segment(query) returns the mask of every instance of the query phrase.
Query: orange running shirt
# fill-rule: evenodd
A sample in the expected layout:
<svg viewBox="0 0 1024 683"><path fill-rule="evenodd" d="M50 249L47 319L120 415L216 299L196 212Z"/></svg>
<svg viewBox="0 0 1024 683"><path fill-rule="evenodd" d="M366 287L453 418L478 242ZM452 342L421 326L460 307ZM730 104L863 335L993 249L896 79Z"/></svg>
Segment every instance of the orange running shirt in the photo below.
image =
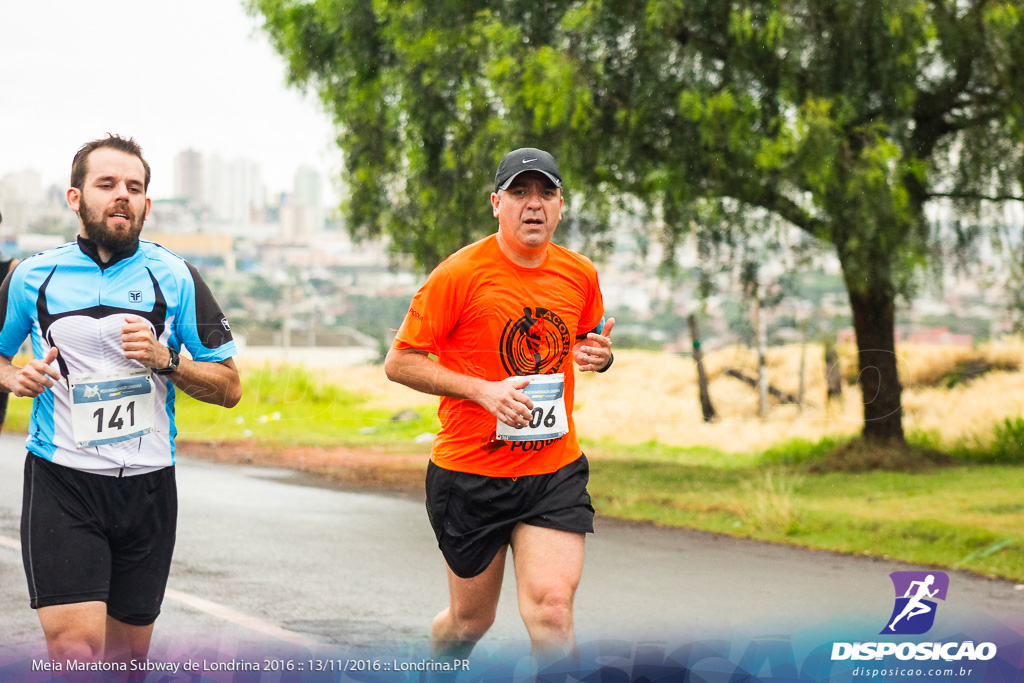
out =
<svg viewBox="0 0 1024 683"><path fill-rule="evenodd" d="M393 344L398 349L416 349L433 353L445 369L495 382L516 375L564 373L568 432L560 438L542 441L502 441L494 439L497 418L473 401L442 396L438 413L442 427L433 444L431 458L437 466L451 470L491 476L520 476L553 472L578 458L581 454L572 417L574 378L572 348L578 337L595 330L602 323L604 310L596 269L590 259L551 243L542 266L528 269L516 265L502 253L494 234L456 252L438 266L413 298L410 308Z"/></svg>

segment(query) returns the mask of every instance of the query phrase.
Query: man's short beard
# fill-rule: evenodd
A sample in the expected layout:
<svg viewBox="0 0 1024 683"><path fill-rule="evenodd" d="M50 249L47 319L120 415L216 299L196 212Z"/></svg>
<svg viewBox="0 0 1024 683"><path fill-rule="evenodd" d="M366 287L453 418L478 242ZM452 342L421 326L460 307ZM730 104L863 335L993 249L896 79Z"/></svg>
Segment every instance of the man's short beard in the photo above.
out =
<svg viewBox="0 0 1024 683"><path fill-rule="evenodd" d="M106 219L101 212L95 212L86 204L84 198L80 200L79 215L87 238L99 247L113 253L117 253L131 247L137 242L142 230L145 219L145 214L131 217L131 225L128 231L116 231L107 226ZM131 213L131 209L126 209L126 213Z"/></svg>

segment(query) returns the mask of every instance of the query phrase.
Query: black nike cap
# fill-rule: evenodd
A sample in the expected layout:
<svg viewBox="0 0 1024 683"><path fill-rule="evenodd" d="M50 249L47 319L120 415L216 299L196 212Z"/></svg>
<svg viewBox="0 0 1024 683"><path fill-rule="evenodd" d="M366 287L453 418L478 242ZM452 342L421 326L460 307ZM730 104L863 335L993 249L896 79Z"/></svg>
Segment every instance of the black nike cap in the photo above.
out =
<svg viewBox="0 0 1024 683"><path fill-rule="evenodd" d="M542 150L535 148L520 148L505 155L498 167L495 179L495 192L507 189L512 180L521 173L528 171L534 171L542 173L550 179L556 187L561 188L562 184L561 176L557 163L552 155Z"/></svg>

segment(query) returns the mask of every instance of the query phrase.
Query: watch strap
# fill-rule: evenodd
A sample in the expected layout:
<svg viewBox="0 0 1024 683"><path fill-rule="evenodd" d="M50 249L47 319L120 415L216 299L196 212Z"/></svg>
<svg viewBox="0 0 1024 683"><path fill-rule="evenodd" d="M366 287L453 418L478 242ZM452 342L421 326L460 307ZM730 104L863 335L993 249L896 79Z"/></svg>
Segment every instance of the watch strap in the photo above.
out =
<svg viewBox="0 0 1024 683"><path fill-rule="evenodd" d="M152 370L156 374L163 375L170 374L178 370L180 359L179 353L174 349L170 347L167 347L169 352L169 364L165 367Z"/></svg>

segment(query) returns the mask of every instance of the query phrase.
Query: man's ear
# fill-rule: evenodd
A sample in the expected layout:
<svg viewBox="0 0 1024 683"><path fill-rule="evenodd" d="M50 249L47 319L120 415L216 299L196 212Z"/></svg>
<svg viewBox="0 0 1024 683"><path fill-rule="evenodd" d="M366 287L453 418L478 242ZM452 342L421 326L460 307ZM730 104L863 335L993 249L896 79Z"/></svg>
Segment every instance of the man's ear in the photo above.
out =
<svg viewBox="0 0 1024 683"><path fill-rule="evenodd" d="M77 214L80 210L81 192L78 188L72 187L67 190L66 197L67 205Z"/></svg>

